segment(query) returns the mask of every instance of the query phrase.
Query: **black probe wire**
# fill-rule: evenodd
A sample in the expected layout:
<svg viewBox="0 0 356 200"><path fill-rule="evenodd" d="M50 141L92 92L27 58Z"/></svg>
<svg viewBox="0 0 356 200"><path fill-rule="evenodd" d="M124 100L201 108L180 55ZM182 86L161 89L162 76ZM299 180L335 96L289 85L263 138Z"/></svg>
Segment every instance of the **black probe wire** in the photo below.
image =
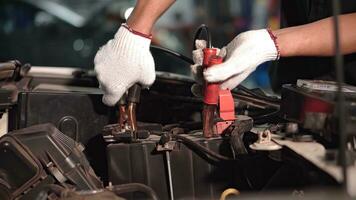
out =
<svg viewBox="0 0 356 200"><path fill-rule="evenodd" d="M205 34L207 43L207 47L210 48L212 48L211 35L208 27L204 24L202 24L197 30L194 37L192 50L196 50L196 48L195 41L200 38L204 30ZM174 51L166 48L153 45L151 45L151 49L155 49L160 50L164 52L177 57L187 62L192 65L195 64L193 60L190 58Z"/></svg>
<svg viewBox="0 0 356 200"><path fill-rule="evenodd" d="M209 29L205 24L202 24L197 30L194 37L193 46L193 50L196 50L195 41L201 37L203 31L205 32L206 36L207 45L210 49L212 46L211 41L211 37ZM151 45L150 48L153 49L159 50L168 54L172 55L181 59L192 65L195 64L193 60L190 58L184 55L174 51L167 48L162 47L154 45Z"/></svg>
<svg viewBox="0 0 356 200"><path fill-rule="evenodd" d="M194 64L194 61L190 58L184 55L169 49L162 47L153 45L152 44L150 48L153 49L159 50L171 55L172 55L181 59L182 60L183 60L192 65Z"/></svg>
<svg viewBox="0 0 356 200"><path fill-rule="evenodd" d="M195 41L201 37L203 31L204 31L206 35L207 47L208 48L212 48L211 35L208 27L204 24L202 24L197 30L195 34L193 42L193 46L192 49L195 50L196 50L196 48Z"/></svg>
<svg viewBox="0 0 356 200"><path fill-rule="evenodd" d="M345 128L346 124L345 113L345 106L344 108L345 99L344 95L342 91L342 87L344 82L344 77L343 56L341 55L340 42L339 21L338 17L340 14L340 2L337 0L333 0L333 22L334 34L335 56L335 68L338 88L337 93L338 100L337 104L338 118L339 144L340 145L339 150L339 159L342 169L342 174L343 178L342 187L347 194L347 180L346 147L347 137Z"/></svg>

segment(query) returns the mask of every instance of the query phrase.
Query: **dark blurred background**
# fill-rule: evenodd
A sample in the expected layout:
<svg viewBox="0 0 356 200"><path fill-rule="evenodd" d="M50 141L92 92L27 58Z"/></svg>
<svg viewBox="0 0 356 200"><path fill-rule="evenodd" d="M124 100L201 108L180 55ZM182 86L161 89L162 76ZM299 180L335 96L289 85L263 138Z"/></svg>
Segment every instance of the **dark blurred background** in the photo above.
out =
<svg viewBox="0 0 356 200"><path fill-rule="evenodd" d="M135 5L135 0L0 0L0 61L5 61L13 59L17 59L23 62L28 62L36 66L52 66L75 67L93 69L93 59L98 48L112 38L121 23L125 21L125 13ZM193 35L197 27L203 23L207 24L212 31L213 45L217 47L222 47L232 40L238 33L248 30L269 27L274 29L279 27L279 0L178 0L160 20L154 31L154 44L168 48L191 57ZM269 88L269 80L267 70L269 63L266 63L247 79L244 84L251 87ZM190 74L189 69L167 64L167 66L162 65L157 66L157 70L178 73L186 75Z"/></svg>

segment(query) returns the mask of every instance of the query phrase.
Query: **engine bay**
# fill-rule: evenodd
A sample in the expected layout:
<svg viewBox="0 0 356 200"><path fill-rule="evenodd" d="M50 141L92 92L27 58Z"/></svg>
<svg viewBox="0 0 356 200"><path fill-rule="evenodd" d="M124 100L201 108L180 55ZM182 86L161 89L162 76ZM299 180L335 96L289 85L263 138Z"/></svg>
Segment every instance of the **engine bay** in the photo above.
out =
<svg viewBox="0 0 356 200"><path fill-rule="evenodd" d="M161 199L218 199L228 188L235 194L262 194L266 192L281 191L287 192L286 196L307 195L310 188L329 187L336 187L341 184L340 173L334 170L340 167L337 163L337 135L334 128L333 95L316 96L322 90L309 87L316 82L309 81L293 86L285 85L281 98L268 96L258 89L252 90L241 86L231 92L234 101L235 119L222 134L211 137L204 136L202 119L203 99L199 94L199 88L191 78L163 72L157 72L157 81L149 90L138 88L128 93L127 101L115 107L107 107L101 101L102 95L95 78L90 72L67 68L60 73L51 73L51 69L36 67L27 70L25 66L15 62L17 78L4 80L1 85L3 97L1 102L3 116L7 117L8 133L1 138L1 198L27 199L46 194L43 198L65 198L59 194L68 189L68 195L84 197L90 193L82 191L97 191L91 193L111 192L128 199L145 199L149 197ZM349 124L353 125L354 101L353 88L348 88L349 114ZM15 179L18 170L25 172L27 179ZM354 153L350 151L349 166L354 169ZM315 108L316 102L324 102L321 107ZM21 162L6 162L15 158ZM9 152L9 143L15 147ZM313 155L323 158L313 160ZM308 152L308 144L314 153Z"/></svg>

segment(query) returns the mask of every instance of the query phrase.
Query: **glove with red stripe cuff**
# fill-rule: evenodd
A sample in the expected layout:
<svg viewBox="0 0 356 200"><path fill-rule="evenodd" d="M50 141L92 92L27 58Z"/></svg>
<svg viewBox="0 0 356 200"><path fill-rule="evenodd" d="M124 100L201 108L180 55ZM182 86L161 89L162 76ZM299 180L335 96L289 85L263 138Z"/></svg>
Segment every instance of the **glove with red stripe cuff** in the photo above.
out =
<svg viewBox="0 0 356 200"><path fill-rule="evenodd" d="M151 35L146 35L137 31L133 30L125 24L123 24L115 35L115 37L111 40L98 51L94 59L95 69L100 86L104 93L103 102L107 105L112 106L116 104L124 93L133 85L137 83L144 87L148 87L153 84L155 77L155 63L150 51Z"/></svg>

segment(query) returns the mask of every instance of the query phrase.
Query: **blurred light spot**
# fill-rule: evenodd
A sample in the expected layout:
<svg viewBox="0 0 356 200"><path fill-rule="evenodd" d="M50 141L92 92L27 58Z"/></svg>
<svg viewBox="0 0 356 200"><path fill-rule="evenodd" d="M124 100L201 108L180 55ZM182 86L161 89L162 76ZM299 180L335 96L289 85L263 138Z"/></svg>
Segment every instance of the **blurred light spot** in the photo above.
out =
<svg viewBox="0 0 356 200"><path fill-rule="evenodd" d="M76 51L80 51L84 48L84 44L85 45L83 40L81 39L76 39L73 43L73 49Z"/></svg>
<svg viewBox="0 0 356 200"><path fill-rule="evenodd" d="M14 32L15 29L14 24L13 22L9 20L10 21L5 21L3 28L3 31L7 34L12 34L10 33Z"/></svg>
<svg viewBox="0 0 356 200"><path fill-rule="evenodd" d="M34 22L36 26L45 26L50 24L53 23L54 19L55 18L51 15L47 13L42 11L43 12L38 12L35 17Z"/></svg>
<svg viewBox="0 0 356 200"><path fill-rule="evenodd" d="M82 57L86 58L90 56L91 54L92 56L93 50L93 44L94 46L93 40L89 39L85 39L87 40L84 40L84 46L81 51L80 54Z"/></svg>

